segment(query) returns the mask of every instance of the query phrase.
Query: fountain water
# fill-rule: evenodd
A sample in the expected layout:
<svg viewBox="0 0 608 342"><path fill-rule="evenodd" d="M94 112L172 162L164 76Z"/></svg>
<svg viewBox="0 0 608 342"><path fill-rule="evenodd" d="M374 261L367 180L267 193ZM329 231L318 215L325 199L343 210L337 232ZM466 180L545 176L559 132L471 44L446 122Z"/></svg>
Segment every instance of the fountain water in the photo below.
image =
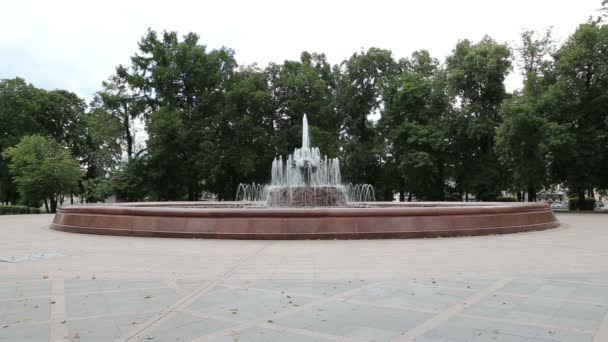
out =
<svg viewBox="0 0 608 342"><path fill-rule="evenodd" d="M366 202L374 199L373 186L366 184L344 186L341 182L340 163L338 158L329 158L321 154L318 147L311 147L307 118L304 114L302 125L302 148L296 148L293 153L284 160L282 156L276 157L273 161L271 167L271 181L269 185L263 186L259 184L239 184L236 199L242 201L265 202L269 206L304 206L308 207L327 206L347 206L352 202Z"/></svg>

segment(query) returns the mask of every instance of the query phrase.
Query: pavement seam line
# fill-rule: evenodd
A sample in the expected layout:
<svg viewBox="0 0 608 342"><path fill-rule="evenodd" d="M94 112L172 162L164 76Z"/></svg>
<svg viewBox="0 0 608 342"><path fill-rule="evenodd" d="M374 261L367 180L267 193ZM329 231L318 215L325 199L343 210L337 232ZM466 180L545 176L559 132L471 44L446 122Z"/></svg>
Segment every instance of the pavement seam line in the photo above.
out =
<svg viewBox="0 0 608 342"><path fill-rule="evenodd" d="M162 310L155 316L126 333L114 341L129 341L138 338L146 331L151 329L162 322L171 317L177 312L191 304L200 297L204 295L214 287L219 284L222 279L235 271L235 270L249 259L256 256L273 244L272 242L263 245L251 255L244 256L237 261L225 271L221 273L213 280L200 286L187 295L177 300L175 303L165 310Z"/></svg>
<svg viewBox="0 0 608 342"><path fill-rule="evenodd" d="M332 296L322 298L318 300L309 302L309 303L290 308L276 314L273 314L257 320L253 320L241 325L224 329L202 336L197 339L191 340L198 342L203 341L207 341L211 338L223 336L255 326L259 326L265 324L270 320L274 320L303 311L307 309L318 305L340 300L346 300L347 297L357 292L384 284L381 282L375 282L346 291L338 293ZM356 341L357 340L346 337L340 337L344 340Z"/></svg>
<svg viewBox="0 0 608 342"><path fill-rule="evenodd" d="M49 337L50 341L62 341L69 340L69 331L67 319L67 309L65 293L65 282L63 278L53 278L51 282L51 295L50 314Z"/></svg>
<svg viewBox="0 0 608 342"><path fill-rule="evenodd" d="M471 296L463 300L463 302L454 305L444 310L438 314L432 317L395 339L393 341L414 341L418 337L433 329L439 325L447 321L453 317L463 312L465 308L467 308L479 302L485 298L491 295L508 284L513 278L506 278L496 282L490 286L477 292Z"/></svg>

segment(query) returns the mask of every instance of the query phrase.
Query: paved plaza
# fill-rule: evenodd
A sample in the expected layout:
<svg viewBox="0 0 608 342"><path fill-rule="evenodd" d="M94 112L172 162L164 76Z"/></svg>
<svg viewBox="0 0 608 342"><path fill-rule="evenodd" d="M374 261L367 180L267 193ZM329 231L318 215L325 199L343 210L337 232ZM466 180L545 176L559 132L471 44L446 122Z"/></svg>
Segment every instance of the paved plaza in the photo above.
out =
<svg viewBox="0 0 608 342"><path fill-rule="evenodd" d="M48 230L52 215L0 216L0 291L0 341L387 341L456 342L473 341L608 341L608 214L564 214L558 214L562 227L545 231L496 236L399 240L305 241L252 241L139 238L72 234Z"/></svg>

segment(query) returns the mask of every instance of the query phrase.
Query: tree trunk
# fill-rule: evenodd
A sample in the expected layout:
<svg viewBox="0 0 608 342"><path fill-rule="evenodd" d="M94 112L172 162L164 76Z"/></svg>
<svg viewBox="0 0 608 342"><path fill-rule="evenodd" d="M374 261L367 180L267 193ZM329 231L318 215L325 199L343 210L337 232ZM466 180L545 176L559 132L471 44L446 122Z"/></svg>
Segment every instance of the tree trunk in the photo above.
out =
<svg viewBox="0 0 608 342"><path fill-rule="evenodd" d="M468 192L469 191L465 192L465 202L468 202L469 200L469 196Z"/></svg>
<svg viewBox="0 0 608 342"><path fill-rule="evenodd" d="M125 102L123 105L124 110L123 125L123 126L125 137L127 144L127 156L128 160L131 160L133 152L133 139L130 130L130 119L129 115L128 106Z"/></svg>
<svg viewBox="0 0 608 342"><path fill-rule="evenodd" d="M57 197L53 196L50 199L50 209L51 213L55 213L56 211L58 201Z"/></svg>
<svg viewBox="0 0 608 342"><path fill-rule="evenodd" d="M578 205L577 203L578 210L582 210L584 209L585 201L585 193L584 189L579 189L578 192Z"/></svg>
<svg viewBox="0 0 608 342"><path fill-rule="evenodd" d="M438 184L440 191L439 201L444 201L445 199L445 193L444 172L444 164L442 159L441 158L438 162Z"/></svg>
<svg viewBox="0 0 608 342"><path fill-rule="evenodd" d="M521 191L516 191L516 194L518 202L523 202L523 197Z"/></svg>
<svg viewBox="0 0 608 342"><path fill-rule="evenodd" d="M73 194L70 194L70 204L73 205L74 203L74 199Z"/></svg>
<svg viewBox="0 0 608 342"><path fill-rule="evenodd" d="M536 192L533 186L529 186L528 189L528 202L536 202Z"/></svg>
<svg viewBox="0 0 608 342"><path fill-rule="evenodd" d="M407 201L410 202L412 201L412 193L410 192L408 193L408 197Z"/></svg>
<svg viewBox="0 0 608 342"><path fill-rule="evenodd" d="M47 199L45 197L44 202L46 214L47 213L51 212L49 211L49 207Z"/></svg>
<svg viewBox="0 0 608 342"><path fill-rule="evenodd" d="M399 190L399 202L404 202L405 200L405 193L402 189L400 192Z"/></svg>

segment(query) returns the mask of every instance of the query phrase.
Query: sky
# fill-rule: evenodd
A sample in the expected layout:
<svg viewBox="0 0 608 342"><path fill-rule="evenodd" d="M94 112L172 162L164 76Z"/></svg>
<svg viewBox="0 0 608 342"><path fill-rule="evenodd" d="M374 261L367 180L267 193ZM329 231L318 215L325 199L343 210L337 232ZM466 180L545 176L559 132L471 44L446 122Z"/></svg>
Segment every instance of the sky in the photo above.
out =
<svg viewBox="0 0 608 342"><path fill-rule="evenodd" d="M147 29L176 31L181 35L191 32L199 33L202 42L210 48L228 47L233 49L239 65L256 63L261 67L273 62L298 59L302 51L325 53L330 63L339 63L355 52L375 47L391 50L396 59L409 56L414 50L427 49L434 57L444 60L460 39L480 40L486 34L501 42L516 46L519 42L519 35L525 28L541 31L553 26L554 38L561 43L591 16L597 17L601 0L564 1L560 0L442 0L392 1L386 0L356 1L311 0L307 1L273 0L256 1L238 0L204 1L111 0L101 1L42 1L20 0L3 2L0 17L0 79L21 77L38 87L49 89L67 89L90 101L118 64L129 64L131 56L137 52L137 44ZM520 87L521 78L516 67L505 83L509 92Z"/></svg>

